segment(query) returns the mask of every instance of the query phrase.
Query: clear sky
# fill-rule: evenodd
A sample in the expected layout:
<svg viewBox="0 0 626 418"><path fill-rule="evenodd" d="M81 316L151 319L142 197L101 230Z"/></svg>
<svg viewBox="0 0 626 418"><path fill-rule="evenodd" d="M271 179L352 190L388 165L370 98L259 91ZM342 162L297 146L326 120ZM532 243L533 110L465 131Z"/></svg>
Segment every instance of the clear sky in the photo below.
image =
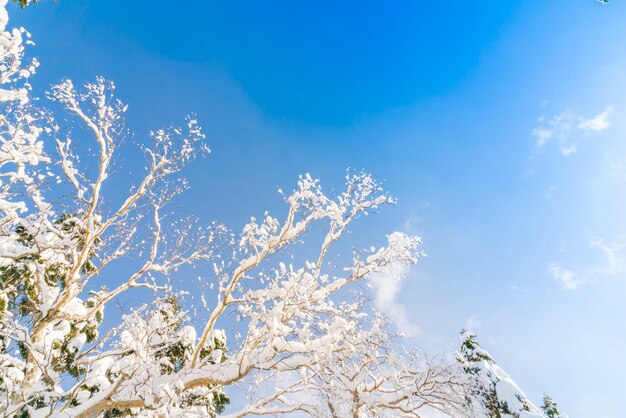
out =
<svg viewBox="0 0 626 418"><path fill-rule="evenodd" d="M410 271L393 308L379 304L403 326L415 331L409 342L429 353L452 352L458 344L458 330L467 326L536 403L545 390L574 418L623 417L626 334L626 151L626 3L616 0L605 6L591 0L333 2L321 1L213 2L44 0L41 4L11 13L11 23L27 27L37 44L32 50L42 63L33 84L37 93L66 75L79 84L101 74L116 81L119 95L129 104L128 123L139 139L150 129L182 121L186 114L194 111L205 128L213 154L189 168L192 190L179 201L184 210L238 228L251 216L281 207L276 187L291 188L300 173L310 172L329 187L339 186L347 167L367 170L382 180L400 204L362 222L350 239L356 245L382 244L385 233L400 229L422 236L428 257ZM126 164L140 164L129 153Z"/></svg>

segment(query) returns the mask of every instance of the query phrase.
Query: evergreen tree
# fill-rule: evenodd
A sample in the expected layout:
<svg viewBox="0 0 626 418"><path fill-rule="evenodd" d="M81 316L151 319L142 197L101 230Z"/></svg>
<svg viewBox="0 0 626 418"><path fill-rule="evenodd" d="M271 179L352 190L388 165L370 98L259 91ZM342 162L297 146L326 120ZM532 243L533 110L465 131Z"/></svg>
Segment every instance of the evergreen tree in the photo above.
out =
<svg viewBox="0 0 626 418"><path fill-rule="evenodd" d="M492 356L479 345L474 334L464 330L462 334L461 350L457 353L457 358L469 379L472 388L468 400L468 407L472 407L481 411L483 417L494 418L543 418L566 417L562 415L544 415L527 397L524 393L502 368L498 366Z"/></svg>
<svg viewBox="0 0 626 418"><path fill-rule="evenodd" d="M40 1L38 0L11 0L12 2L17 3L23 8L27 6L31 3L37 3Z"/></svg>
<svg viewBox="0 0 626 418"><path fill-rule="evenodd" d="M551 397L544 393L543 402L541 408L544 412L548 418L567 418L567 416L559 411L558 406L551 398Z"/></svg>

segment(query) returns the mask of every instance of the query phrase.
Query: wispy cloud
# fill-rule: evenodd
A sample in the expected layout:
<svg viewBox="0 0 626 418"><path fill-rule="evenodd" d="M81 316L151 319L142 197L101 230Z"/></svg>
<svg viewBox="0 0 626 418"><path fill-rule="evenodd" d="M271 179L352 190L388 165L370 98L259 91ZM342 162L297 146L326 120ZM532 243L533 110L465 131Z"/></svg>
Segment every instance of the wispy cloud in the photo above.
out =
<svg viewBox="0 0 626 418"><path fill-rule="evenodd" d="M613 106L608 106L604 111L593 118L589 119L584 119L579 123L578 128L584 130L599 132L607 129L610 127L610 123L608 119L613 110Z"/></svg>
<svg viewBox="0 0 626 418"><path fill-rule="evenodd" d="M577 272L563 268L555 263L553 263L548 267L548 272L553 276L557 283L567 290L572 290L577 289L581 287L586 284L588 280L584 278Z"/></svg>
<svg viewBox="0 0 626 418"><path fill-rule="evenodd" d="M608 166L608 175L611 177L616 178L622 181L626 181L626 160L615 160L613 161L609 161Z"/></svg>
<svg viewBox="0 0 626 418"><path fill-rule="evenodd" d="M405 306L399 303L397 299L401 289L402 284L402 280L408 272L408 266L401 264L393 264L383 271L370 277L370 283L373 289L374 295L374 305L376 309L385 314L388 315L400 332L408 336L415 336L420 333L418 327L408 319Z"/></svg>
<svg viewBox="0 0 626 418"><path fill-rule="evenodd" d="M567 156L577 151L580 145L580 141L587 134L594 132L599 132L608 129L610 125L609 117L613 110L613 106L607 106L604 111L594 117L588 118L583 116L571 109L567 109L560 113L548 119L544 117L539 118L540 125L531 131L532 134L535 138L535 149L541 149L551 142L556 142L562 155Z"/></svg>
<svg viewBox="0 0 626 418"><path fill-rule="evenodd" d="M607 262L602 266L595 268L597 272L607 276L615 276L623 271L622 261L619 252L625 246L621 240L616 242L606 243L604 239L600 238L591 239L590 246L599 250L605 255Z"/></svg>
<svg viewBox="0 0 626 418"><path fill-rule="evenodd" d="M625 271L624 264L620 252L624 247L623 239L618 240L614 242L608 243L602 238L595 238L590 240L589 246L600 251L604 256L604 261L597 265L577 271L565 268L556 263L551 263L548 268L548 272L556 281L560 285L567 290L573 290L578 289L589 283L599 279L617 276Z"/></svg>

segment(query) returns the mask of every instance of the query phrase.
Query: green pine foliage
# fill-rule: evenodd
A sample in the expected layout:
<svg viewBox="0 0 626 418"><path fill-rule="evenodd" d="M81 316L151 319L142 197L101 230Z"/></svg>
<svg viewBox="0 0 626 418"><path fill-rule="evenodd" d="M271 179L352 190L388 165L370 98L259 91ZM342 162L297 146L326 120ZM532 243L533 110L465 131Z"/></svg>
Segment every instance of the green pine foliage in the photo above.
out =
<svg viewBox="0 0 626 418"><path fill-rule="evenodd" d="M37 282L37 271L44 272L45 285L55 288L64 288L69 273L69 254L65 259L61 258L51 262L40 252L33 232L21 225L15 228L14 233L18 242L28 250L13 263L5 266L0 266L0 286L3 296L0 300L0 321L7 314L20 317L26 322L39 320L48 314L41 310L42 284ZM78 378L85 373L84 367L77 365L78 347L85 343L94 343L98 337L98 328L104 317L100 309L93 317L82 320L67 321L67 329L62 330L63 336L52 343L51 369L60 374L66 374ZM81 248L85 231L79 224L75 215L63 214L55 223L59 229L67 234L68 247ZM106 288L99 292L95 291L89 292L90 297L82 302L85 308L95 307ZM31 356L29 345L19 341L16 345L16 353L25 361ZM80 269L85 274L93 268L92 260L95 255L95 249ZM7 343L0 341L0 354L5 354L10 349ZM40 401L33 401L28 406L39 407Z"/></svg>
<svg viewBox="0 0 626 418"><path fill-rule="evenodd" d="M525 411L536 417L543 416L540 412L514 384L510 378L496 363L492 356L479 345L474 334L465 330L461 332L463 340L457 358L462 365L463 369L473 383L471 391L471 399L467 399L469 403L477 402L481 405L486 417L491 418L501 418L508 417L519 418ZM510 397L503 399L498 395L503 388L509 390L513 389L514 398ZM566 418L560 415L547 416L551 418Z"/></svg>
<svg viewBox="0 0 626 418"><path fill-rule="evenodd" d="M543 402L541 407L544 412L548 418L564 418L564 415L561 414L556 403L551 399L551 397L544 393Z"/></svg>
<svg viewBox="0 0 626 418"><path fill-rule="evenodd" d="M171 375L179 372L187 365L193 352L193 346L187 341L177 338L184 325L186 317L179 304L178 300L173 294L158 301L156 310L148 314L148 323L151 317L158 317L157 322L161 322L167 325L152 335L163 342L152 347L153 354L158 361L163 375ZM230 401L227 395L219 390L215 390L215 385L206 385L211 394L188 392L179 400L181 406L188 407L202 407L206 412L206 417L214 417L222 413ZM200 353L200 357L208 364L216 364L225 362L228 358L226 353L227 349L224 341L218 338L213 338ZM104 411L104 418L131 417L138 416L132 410L111 409ZM97 392L101 389L97 387L83 389ZM107 377L112 381L120 376L111 375Z"/></svg>
<svg viewBox="0 0 626 418"><path fill-rule="evenodd" d="M27 6L32 3L37 3L40 1L38 0L10 0L13 2L18 4L23 8Z"/></svg>

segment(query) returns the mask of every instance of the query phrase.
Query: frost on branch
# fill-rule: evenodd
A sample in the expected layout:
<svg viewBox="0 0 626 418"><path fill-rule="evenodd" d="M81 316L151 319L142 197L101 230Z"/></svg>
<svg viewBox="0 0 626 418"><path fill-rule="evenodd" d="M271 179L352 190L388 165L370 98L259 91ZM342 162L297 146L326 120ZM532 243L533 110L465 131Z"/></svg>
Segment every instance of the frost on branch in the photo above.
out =
<svg viewBox="0 0 626 418"><path fill-rule="evenodd" d="M385 329L385 320L376 316L369 327L351 328L336 346L329 348L323 359L310 367L300 368L299 380L311 390L315 388L314 394L320 401L319 405L311 415L321 417L344 417L349 416L372 417L429 416L433 411L456 417L472 417L472 411L466 406L466 385L455 366L441 362L429 362L415 353L405 353L392 346L390 336Z"/></svg>
<svg viewBox="0 0 626 418"><path fill-rule="evenodd" d="M204 227L191 218L176 218L167 205L188 186L180 173L190 161L209 152L196 119L189 117L184 128L171 127L154 131L141 148L146 160L144 170L134 174L127 189L111 182L115 160L128 134L123 120L128 107L115 97L115 84L102 78L78 87L69 79L52 87L47 97L60 111L67 125L59 125L49 112L41 112L30 105L28 79L36 64L23 61L23 30L1 33L0 52L0 142L0 413L5 416L40 417L161 417L214 416L223 412L230 399L225 395L231 386L274 387L273 391L251 393L248 404L230 416L290 414L296 412L312 415L351 416L419 415L428 408L458 414L463 401L463 386L449 366L425 363L415 355L396 350L379 317L365 314L361 303L350 299L341 290L390 266L415 264L422 254L420 239L397 232L388 235L386 246L356 252L343 266L329 263L334 245L360 216L394 203L370 174L353 171L346 176L344 191L332 197L324 193L318 181L308 174L300 177L292 193L285 195L285 216L254 218L236 235L217 223ZM199 268L210 291L202 297L205 309L192 320L172 284L183 275L187 266ZM152 303L131 305L118 325L104 325L108 307L119 295L140 289L151 291ZM296 262L292 251L313 227L325 234L306 261ZM227 338L222 328L235 316L239 318L235 338ZM4 0L0 0L0 25L6 26Z"/></svg>

